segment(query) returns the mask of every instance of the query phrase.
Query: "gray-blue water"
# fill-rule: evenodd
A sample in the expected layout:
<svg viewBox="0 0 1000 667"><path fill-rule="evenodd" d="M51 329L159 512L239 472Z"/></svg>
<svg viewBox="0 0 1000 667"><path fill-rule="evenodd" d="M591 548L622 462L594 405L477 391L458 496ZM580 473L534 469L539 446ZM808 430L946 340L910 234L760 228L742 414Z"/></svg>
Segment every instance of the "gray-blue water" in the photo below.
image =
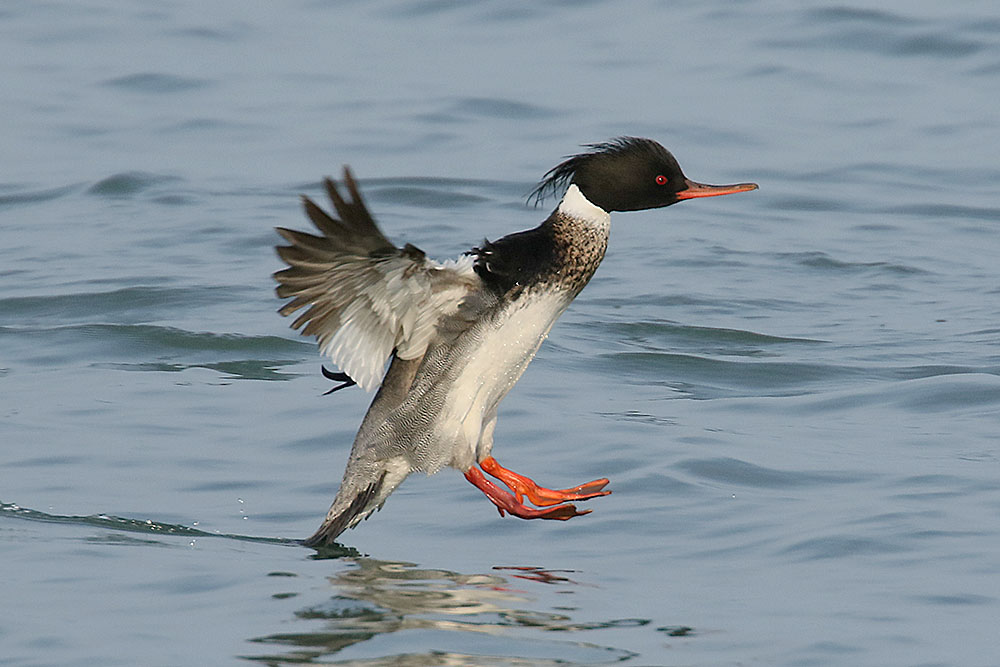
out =
<svg viewBox="0 0 1000 667"><path fill-rule="evenodd" d="M994 2L330 2L134 2L56 0L3 3L0 20L0 665L188 665L321 663L343 665L998 665L1000 604L1000 14ZM560 321L501 411L495 452L502 463L553 486L609 476L614 495L587 503L593 514L564 523L505 519L456 470L411 478L371 520L344 535L342 557L321 559L293 541L314 531L328 507L369 396L356 388L328 396L315 345L289 331L273 294L275 226L306 227L297 196L320 196L319 179L351 163L386 234L445 260L488 238L535 226L550 209L525 206L525 196L544 172L580 145L624 134L653 137L674 151L690 178L707 182L757 181L760 191L614 217L610 251L595 279Z"/></svg>

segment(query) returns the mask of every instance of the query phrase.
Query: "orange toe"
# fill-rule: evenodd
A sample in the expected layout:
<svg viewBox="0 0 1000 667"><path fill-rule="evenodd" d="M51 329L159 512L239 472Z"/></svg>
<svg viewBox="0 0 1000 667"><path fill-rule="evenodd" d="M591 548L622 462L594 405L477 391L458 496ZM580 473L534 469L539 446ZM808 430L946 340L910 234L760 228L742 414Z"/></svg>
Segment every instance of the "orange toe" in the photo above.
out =
<svg viewBox="0 0 1000 667"><path fill-rule="evenodd" d="M595 480L569 489L555 490L540 486L531 479L503 467L492 457L488 457L480 463L480 467L487 473L501 481L512 490L519 504L525 496L531 503L541 507L550 506L569 501L582 501L602 496L609 495L612 491L603 489L610 481L605 478Z"/></svg>
<svg viewBox="0 0 1000 667"><path fill-rule="evenodd" d="M496 506L502 517L505 512L523 519L532 519L565 520L590 513L590 510L578 511L573 504L562 504L544 509L537 509L525 505L511 493L497 486L485 478L477 468L472 467L465 474L466 479L482 491Z"/></svg>

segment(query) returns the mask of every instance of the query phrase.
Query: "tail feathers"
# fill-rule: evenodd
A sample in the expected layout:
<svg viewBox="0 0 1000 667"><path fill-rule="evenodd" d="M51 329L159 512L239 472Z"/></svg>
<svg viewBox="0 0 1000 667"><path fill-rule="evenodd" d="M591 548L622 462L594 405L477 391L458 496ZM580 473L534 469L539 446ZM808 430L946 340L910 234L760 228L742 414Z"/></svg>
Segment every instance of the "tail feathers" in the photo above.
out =
<svg viewBox="0 0 1000 667"><path fill-rule="evenodd" d="M385 496L382 496L382 500L378 502L387 474L384 470L380 477L358 493L343 510L338 511L337 507L339 503L335 501L334 506L320 528L310 537L302 542L307 547L317 548L333 544L336 538L347 529L352 527L380 507L380 502L384 502Z"/></svg>

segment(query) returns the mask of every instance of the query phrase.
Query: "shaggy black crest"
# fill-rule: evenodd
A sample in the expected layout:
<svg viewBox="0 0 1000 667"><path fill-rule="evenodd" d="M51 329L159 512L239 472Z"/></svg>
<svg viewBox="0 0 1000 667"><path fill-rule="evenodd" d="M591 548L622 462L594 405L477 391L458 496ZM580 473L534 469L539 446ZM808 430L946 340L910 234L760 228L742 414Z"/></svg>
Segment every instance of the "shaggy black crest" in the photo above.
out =
<svg viewBox="0 0 1000 667"><path fill-rule="evenodd" d="M673 155L657 142L649 139L625 136L602 142L582 145L589 151L568 157L563 162L549 170L544 176L542 180L528 196L528 201L537 206L550 196L558 197L569 184L580 168L586 163L608 158L619 158L626 155L632 155L639 159L644 159L673 165L679 174L680 170Z"/></svg>

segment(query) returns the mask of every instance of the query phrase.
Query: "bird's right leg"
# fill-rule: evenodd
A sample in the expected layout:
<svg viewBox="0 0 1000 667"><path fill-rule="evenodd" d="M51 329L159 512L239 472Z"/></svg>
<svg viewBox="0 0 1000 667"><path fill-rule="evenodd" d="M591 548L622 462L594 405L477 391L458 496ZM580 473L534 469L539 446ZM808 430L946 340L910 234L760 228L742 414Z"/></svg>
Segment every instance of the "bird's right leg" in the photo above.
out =
<svg viewBox="0 0 1000 667"><path fill-rule="evenodd" d="M508 491L497 486L485 478L478 468L472 466L465 473L466 479L482 491L497 507L502 517L506 511L514 516L524 519L538 519L567 520L576 516L587 514L592 510L578 511L573 504L558 505L542 509L535 509L524 504Z"/></svg>

